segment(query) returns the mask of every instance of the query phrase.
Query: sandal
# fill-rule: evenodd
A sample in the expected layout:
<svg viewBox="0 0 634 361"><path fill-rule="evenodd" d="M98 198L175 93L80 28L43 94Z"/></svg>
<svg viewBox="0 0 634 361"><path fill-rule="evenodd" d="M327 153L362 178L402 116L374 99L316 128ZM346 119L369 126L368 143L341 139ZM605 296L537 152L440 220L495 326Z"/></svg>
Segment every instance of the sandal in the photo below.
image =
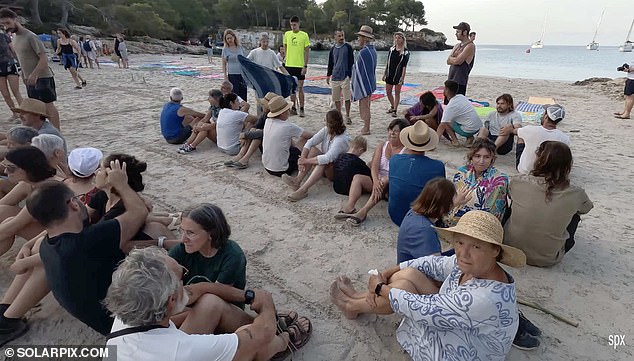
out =
<svg viewBox="0 0 634 361"><path fill-rule="evenodd" d="M223 163L224 166L230 167L234 167L235 165L233 160L228 160Z"/></svg>
<svg viewBox="0 0 634 361"><path fill-rule="evenodd" d="M362 219L358 217L352 216L348 218L347 219L346 221L352 225L352 226L357 227L361 225L365 220L365 218Z"/></svg>
<svg viewBox="0 0 634 361"><path fill-rule="evenodd" d="M281 312L276 314L277 322L278 334L282 332L287 332L288 328L289 327L297 322L298 316L297 312L293 311L289 311L287 312Z"/></svg>
<svg viewBox="0 0 634 361"><path fill-rule="evenodd" d="M356 208L349 213L344 212L343 210L339 210L334 216L335 219L340 220L344 220L349 218L355 214L357 213L357 212Z"/></svg>
<svg viewBox="0 0 634 361"><path fill-rule="evenodd" d="M289 345L295 350L297 350L304 346L309 340L311 336L312 332L312 324L308 318L301 316L295 323L288 327L288 331L290 340ZM305 320L308 324L308 329L302 329L302 324Z"/></svg>
<svg viewBox="0 0 634 361"><path fill-rule="evenodd" d="M234 162L233 163L233 167L237 169L244 169L248 168L248 164L244 164L237 161L236 161Z"/></svg>

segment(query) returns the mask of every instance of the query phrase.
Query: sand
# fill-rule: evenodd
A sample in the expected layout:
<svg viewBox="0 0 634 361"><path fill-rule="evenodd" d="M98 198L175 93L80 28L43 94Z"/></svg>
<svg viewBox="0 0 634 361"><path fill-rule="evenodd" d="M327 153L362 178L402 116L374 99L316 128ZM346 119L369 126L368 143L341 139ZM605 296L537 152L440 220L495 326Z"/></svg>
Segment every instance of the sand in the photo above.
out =
<svg viewBox="0 0 634 361"><path fill-rule="evenodd" d="M200 202L214 202L225 211L233 231L232 236L248 255L248 287L265 288L273 293L278 309L294 309L312 319L315 331L311 340L293 360L408 360L394 337L399 317L363 316L353 321L346 320L328 299L329 284L340 274L347 274L359 288L366 285L368 268L383 269L395 263L397 229L388 218L386 203L378 204L361 227L355 228L332 218L345 198L334 193L330 184L323 180L311 189L308 198L296 203L287 202L288 187L264 171L258 156L253 157L249 168L241 171L223 167L221 163L229 158L206 140L194 154L177 155L177 146L167 144L160 135L159 114L172 86L184 89L186 105L204 112L208 90L219 86L220 80L178 76L155 70L121 69L105 65L102 70L82 70L89 84L84 90L75 90L69 74L53 63L59 97L57 102L69 147L94 146L107 152L128 152L148 162L144 195L153 201L157 210L177 211ZM486 77L472 77L469 86L469 97L492 102L503 92L510 92L518 102L532 96L550 96L566 107L567 117L559 127L570 134L575 161L571 182L584 188L596 206L583 220L576 235L576 245L559 265L549 268L528 267L509 270L516 279L518 295L580 322L579 328L574 328L538 311L520 306L528 318L543 329L542 347L532 353L511 349L508 360L633 360L634 328L634 296L632 258L634 251L633 231L628 210L634 188L628 175L634 165L634 152L629 145L634 133L633 122L613 119L612 112L622 109L622 101L607 95L598 87L573 86L564 82ZM31 331L11 344L102 344L104 339L65 312L49 294L35 312L28 314ZM323 124L329 96L307 94L306 118L292 117L291 121L316 132ZM386 114L387 98L372 102L372 135L367 138L371 148L362 158L369 160L374 146L386 138L386 126L392 118ZM427 155L446 162L448 176L465 161L466 148L455 149L442 142L437 149ZM411 95L443 84L446 74L408 74L406 81L423 85L404 94ZM0 288L3 293L13 277L8 268L19 247L20 241L1 260ZM179 56L146 56L132 55L132 66L159 60L182 60ZM498 157L495 165L510 174L516 174L512 155ZM610 334L624 334L626 345L616 349L608 343ZM353 125L348 128L355 135L362 129L357 106L353 105ZM185 56L183 62L206 66L206 57ZM310 68L308 76L325 75L325 68ZM7 107L1 105L0 119L9 118ZM253 109L254 93L250 90L249 97ZM9 122L3 120L2 127L8 130ZM217 57L214 70L221 71ZM325 80L310 84L325 86Z"/></svg>

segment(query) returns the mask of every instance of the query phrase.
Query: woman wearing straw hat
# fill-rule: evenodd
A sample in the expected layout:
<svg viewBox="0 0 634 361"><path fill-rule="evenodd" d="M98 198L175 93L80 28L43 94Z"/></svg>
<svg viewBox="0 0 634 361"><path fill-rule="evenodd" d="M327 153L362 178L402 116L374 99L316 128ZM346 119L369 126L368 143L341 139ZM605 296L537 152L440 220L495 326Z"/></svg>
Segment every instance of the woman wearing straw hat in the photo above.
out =
<svg viewBox="0 0 634 361"><path fill-rule="evenodd" d="M521 250L502 244L504 230L496 217L487 212L475 210L464 215L454 228L435 228L440 236L454 245L456 254L450 257L428 256L405 262L370 276L367 291L357 292L346 277L339 277L331 286L330 291L332 300L348 319L353 319L362 313L385 314L397 313L404 317L396 333L397 340L414 360L465 359L467 354L469 359L504 360L511 347L519 323L514 280L497 262L513 267L522 267L525 263L525 255ZM439 289L435 282L443 282Z"/></svg>

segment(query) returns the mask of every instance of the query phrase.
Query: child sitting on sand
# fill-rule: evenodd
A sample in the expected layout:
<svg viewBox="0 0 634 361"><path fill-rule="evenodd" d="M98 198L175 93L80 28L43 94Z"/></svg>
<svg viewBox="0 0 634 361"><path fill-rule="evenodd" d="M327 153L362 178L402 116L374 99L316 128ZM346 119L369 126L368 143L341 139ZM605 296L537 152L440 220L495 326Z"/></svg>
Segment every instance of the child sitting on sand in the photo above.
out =
<svg viewBox="0 0 634 361"><path fill-rule="evenodd" d="M367 140L362 136L356 136L350 143L348 152L342 154L334 161L333 166L334 170L333 175L333 188L336 193L347 196L349 193L353 178L358 174L369 176L371 176L371 172L369 166L359 157L367 151Z"/></svg>

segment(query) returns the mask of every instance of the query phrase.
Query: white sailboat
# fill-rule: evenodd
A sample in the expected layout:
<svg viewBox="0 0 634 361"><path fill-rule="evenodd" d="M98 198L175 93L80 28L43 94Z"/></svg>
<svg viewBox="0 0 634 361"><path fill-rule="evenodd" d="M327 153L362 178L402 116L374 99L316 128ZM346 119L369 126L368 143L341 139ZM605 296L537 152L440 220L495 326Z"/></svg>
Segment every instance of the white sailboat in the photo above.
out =
<svg viewBox="0 0 634 361"><path fill-rule="evenodd" d="M543 27L540 39L537 41L533 43L532 42L531 48L536 49L542 49L543 47L543 40L545 32L547 16L547 14L546 13L544 20Z"/></svg>
<svg viewBox="0 0 634 361"><path fill-rule="evenodd" d="M603 16L605 11L605 9L603 9L602 13L596 28L592 42L586 46L586 49L589 50L598 50L599 47L599 43L596 42L596 39L600 25L602 21Z"/></svg>
<svg viewBox="0 0 634 361"><path fill-rule="evenodd" d="M634 26L634 20L633 20L629 29L627 37L625 43L619 47L619 51L622 52L632 52L633 50L633 43L630 39L631 34Z"/></svg>

